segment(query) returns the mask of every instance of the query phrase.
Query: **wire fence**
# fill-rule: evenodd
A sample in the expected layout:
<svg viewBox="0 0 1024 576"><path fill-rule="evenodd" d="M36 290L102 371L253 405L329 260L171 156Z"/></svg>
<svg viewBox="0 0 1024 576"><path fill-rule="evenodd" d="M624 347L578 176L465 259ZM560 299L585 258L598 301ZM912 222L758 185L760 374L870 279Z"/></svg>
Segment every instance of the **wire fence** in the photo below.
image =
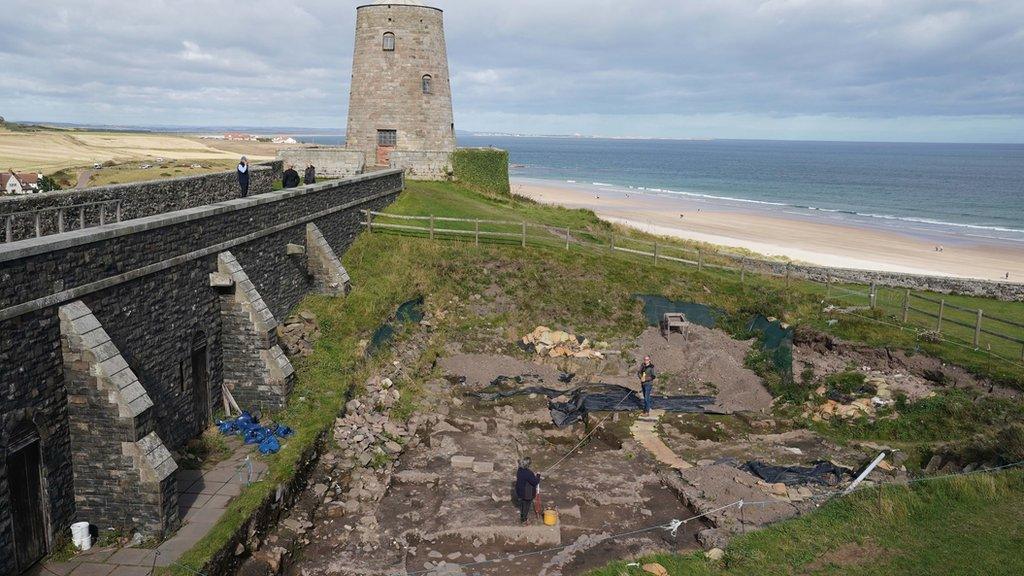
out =
<svg viewBox="0 0 1024 576"><path fill-rule="evenodd" d="M568 250L581 249L612 252L630 255L649 262L655 266L674 264L737 274L742 285L754 284L761 278L783 279L788 292L796 288L792 280L797 280L827 302L843 308L847 313L878 310L895 320L901 329L912 328L924 338L949 342L1024 369L1024 322L963 306L934 294L875 283L865 284L843 277L841 273L827 268L820 269L822 278L799 273L788 263L698 247L694 248L591 230L581 230L522 221L405 215L362 210L365 218L362 223L368 230L441 240L453 240L521 247L538 246ZM878 319L859 315L868 320Z"/></svg>

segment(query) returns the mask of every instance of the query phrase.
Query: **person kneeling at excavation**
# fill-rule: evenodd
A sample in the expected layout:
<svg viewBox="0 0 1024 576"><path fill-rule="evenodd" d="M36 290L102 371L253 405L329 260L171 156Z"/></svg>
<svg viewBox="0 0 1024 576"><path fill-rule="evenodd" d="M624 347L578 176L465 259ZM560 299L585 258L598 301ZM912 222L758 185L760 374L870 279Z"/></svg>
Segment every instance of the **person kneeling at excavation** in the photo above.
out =
<svg viewBox="0 0 1024 576"><path fill-rule="evenodd" d="M516 496L519 504L520 518L520 522L525 524L537 493L541 476L530 470L531 460L529 457L524 457L520 462L517 471L515 489Z"/></svg>

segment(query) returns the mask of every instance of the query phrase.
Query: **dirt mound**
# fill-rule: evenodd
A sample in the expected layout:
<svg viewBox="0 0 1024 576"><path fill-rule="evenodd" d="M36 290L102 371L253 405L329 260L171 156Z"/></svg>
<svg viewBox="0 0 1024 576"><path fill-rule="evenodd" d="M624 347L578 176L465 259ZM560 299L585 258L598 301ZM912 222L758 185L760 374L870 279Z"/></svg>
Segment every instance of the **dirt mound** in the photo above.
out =
<svg viewBox="0 0 1024 576"><path fill-rule="evenodd" d="M706 385L709 393L717 397L716 404L710 409L726 413L745 411L762 412L770 408L772 397L756 374L744 366L744 361L753 342L736 341L723 331L710 329L694 324L687 324L682 333L670 333L666 339L655 327L646 329L636 341L640 353L651 356L659 375L656 386L670 386L674 383L682 383L689 387Z"/></svg>
<svg viewBox="0 0 1024 576"><path fill-rule="evenodd" d="M807 371L815 377L820 377L847 371L853 366L870 380L883 381L895 392L902 392L912 401L929 396L937 389L944 387L968 388L988 392L1002 398L1021 398L1022 392L994 385L957 366L950 365L937 358L920 353L910 354L902 350L875 347L847 342L805 326L800 326L794 333L794 371L798 379L803 371Z"/></svg>

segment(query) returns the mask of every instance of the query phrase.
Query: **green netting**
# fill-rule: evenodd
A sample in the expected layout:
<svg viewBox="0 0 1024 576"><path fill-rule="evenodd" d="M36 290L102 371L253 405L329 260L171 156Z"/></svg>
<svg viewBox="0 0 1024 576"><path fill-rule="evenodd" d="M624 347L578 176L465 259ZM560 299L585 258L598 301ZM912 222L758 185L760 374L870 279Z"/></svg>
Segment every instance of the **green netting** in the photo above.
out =
<svg viewBox="0 0 1024 576"><path fill-rule="evenodd" d="M748 332L758 334L762 343L763 348L769 355L775 370L785 382L793 382L792 354L793 332L791 328L784 328L779 321L772 321L761 315L752 318L746 326ZM688 321L709 328L715 328L717 324L727 324L728 317L724 311L706 305L690 302L674 301L660 295L636 295L645 305L643 310L647 323L651 326L659 326L664 313L683 313Z"/></svg>
<svg viewBox="0 0 1024 576"><path fill-rule="evenodd" d="M785 382L793 382L793 329L784 327L778 320L772 321L761 315L759 315L751 319L747 327L748 331L760 334L763 348L770 356L774 368L781 376Z"/></svg>
<svg viewBox="0 0 1024 576"><path fill-rule="evenodd" d="M636 295L644 304L644 314L649 326L659 326L664 313L683 313L688 321L709 328L715 328L717 321L725 317L725 312L705 305L689 302L674 301L660 295Z"/></svg>

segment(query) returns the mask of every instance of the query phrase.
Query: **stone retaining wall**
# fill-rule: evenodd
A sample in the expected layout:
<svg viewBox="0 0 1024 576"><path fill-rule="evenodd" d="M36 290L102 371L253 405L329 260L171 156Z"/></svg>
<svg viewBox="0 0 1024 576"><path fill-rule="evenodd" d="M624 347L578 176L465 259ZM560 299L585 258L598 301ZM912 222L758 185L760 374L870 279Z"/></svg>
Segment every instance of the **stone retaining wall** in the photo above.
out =
<svg viewBox="0 0 1024 576"><path fill-rule="evenodd" d="M734 261L732 265L736 267L745 266L748 271L754 271L777 276L784 276L788 273L794 278L804 279L824 283L831 278L832 282L867 284L873 283L884 286L990 298L1006 301L1024 301L1024 284L963 278L919 275L904 273L826 267L732 257Z"/></svg>
<svg viewBox="0 0 1024 576"><path fill-rule="evenodd" d="M218 272L222 254L229 253L245 275L243 291L263 304L251 307L269 325L288 314L303 297L325 283L312 272L337 259L321 253L328 249L340 256L361 231L361 209L381 210L394 200L405 184L401 170L390 170L343 180L280 191L3 245L0 250L0 386L10 392L0 398L0 450L7 445L9 431L27 420L38 429L43 458L41 469L48 543L53 544L77 518L75 486L91 482L90 502L103 503L102 490L118 491L122 487L103 480L119 466L121 478L141 478L139 498L152 502L171 500L154 493L165 488L166 481L153 481L145 460L156 454L142 438L149 430L172 451L209 425L213 408L220 405L225 366L225 325L236 321L223 313L224 291L236 289L233 279ZM72 336L59 320L58 308L78 302L87 307L110 340L95 351L95 362L106 362L114 349L126 365L152 401L152 407L133 418L127 409L77 411L82 417L70 418L67 373L84 375L71 386L86 403L111 397L92 387L122 385L85 377L90 368L61 351L62 339ZM15 519L11 519L7 473L0 463L0 573L13 573ZM103 416L119 431L116 439L100 443L87 441L87 420ZM89 478L89 466L72 466L74 453L86 454L80 465L95 459L110 463L103 478ZM172 525L175 521L166 510L162 519L149 513L129 530ZM310 266L307 225L314 224L325 244L318 243L319 261ZM231 353L268 354L261 339L259 345L230 347ZM231 364L265 372L272 355L257 362ZM122 458L114 450L137 444L137 458ZM232 374L239 381L256 381L243 375ZM128 434L128 421L134 421L135 432ZM266 337L270 353L277 347ZM286 390L289 382L283 381L277 389ZM138 419L152 419L152 426Z"/></svg>

